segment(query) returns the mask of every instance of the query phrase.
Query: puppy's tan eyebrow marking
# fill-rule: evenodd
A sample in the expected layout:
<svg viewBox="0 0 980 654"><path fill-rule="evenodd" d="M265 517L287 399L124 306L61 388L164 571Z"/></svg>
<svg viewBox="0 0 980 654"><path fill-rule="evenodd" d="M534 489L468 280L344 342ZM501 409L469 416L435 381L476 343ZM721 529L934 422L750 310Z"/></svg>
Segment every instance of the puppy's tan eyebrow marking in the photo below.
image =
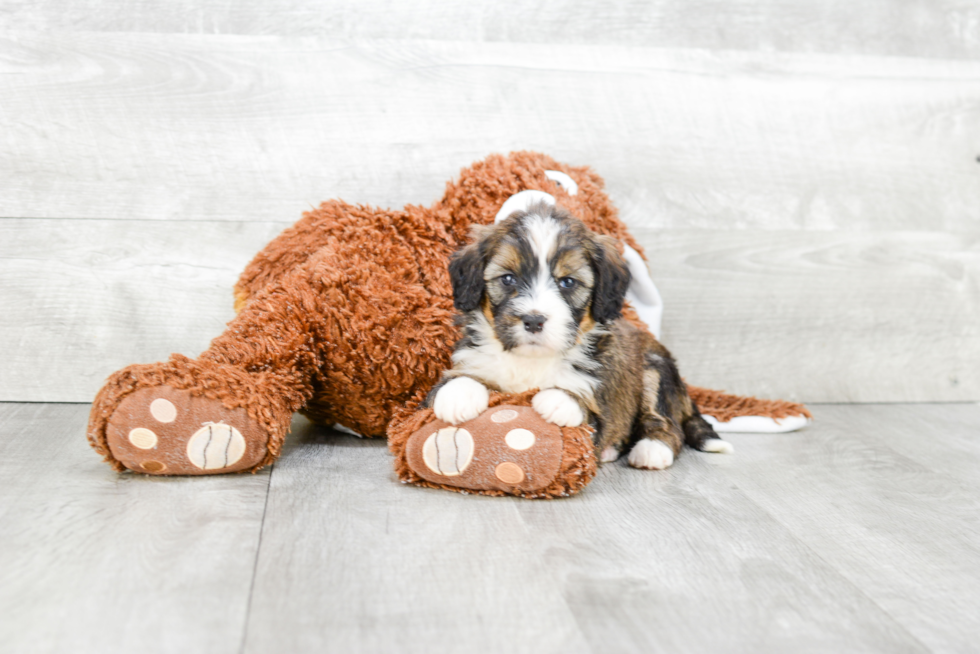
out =
<svg viewBox="0 0 980 654"><path fill-rule="evenodd" d="M522 265L522 258L519 250L514 244L505 242L499 246L498 250L493 255L486 267L484 273L484 277L485 281L489 281L502 275L510 273L515 274L519 271Z"/></svg>
<svg viewBox="0 0 980 654"><path fill-rule="evenodd" d="M583 250L578 247L567 247L560 250L552 266L553 275L557 280L567 276L572 277L585 286L591 287L594 280L593 272Z"/></svg>

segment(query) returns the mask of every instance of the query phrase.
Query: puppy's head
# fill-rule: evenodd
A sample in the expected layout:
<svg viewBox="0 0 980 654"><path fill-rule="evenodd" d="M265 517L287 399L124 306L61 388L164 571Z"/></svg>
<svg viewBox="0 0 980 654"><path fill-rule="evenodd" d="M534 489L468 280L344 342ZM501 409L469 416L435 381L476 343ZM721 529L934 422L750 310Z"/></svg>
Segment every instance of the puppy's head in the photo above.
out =
<svg viewBox="0 0 980 654"><path fill-rule="evenodd" d="M629 271L611 238L595 235L580 221L558 207L541 203L513 215L494 226L479 228L474 242L455 254L449 265L456 309L477 318L476 312L486 318L493 335L506 350L529 356L547 356L566 351L596 325L610 322L620 316L630 277Z"/></svg>

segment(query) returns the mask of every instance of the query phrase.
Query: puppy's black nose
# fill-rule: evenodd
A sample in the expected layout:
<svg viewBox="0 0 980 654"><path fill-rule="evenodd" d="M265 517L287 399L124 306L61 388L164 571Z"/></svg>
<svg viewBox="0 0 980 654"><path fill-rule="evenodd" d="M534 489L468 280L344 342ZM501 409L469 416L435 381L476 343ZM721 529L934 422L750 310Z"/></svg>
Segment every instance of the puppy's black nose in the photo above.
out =
<svg viewBox="0 0 980 654"><path fill-rule="evenodd" d="M520 317L523 323L526 331L533 333L541 332L544 324L546 320L545 316L538 314L530 314Z"/></svg>

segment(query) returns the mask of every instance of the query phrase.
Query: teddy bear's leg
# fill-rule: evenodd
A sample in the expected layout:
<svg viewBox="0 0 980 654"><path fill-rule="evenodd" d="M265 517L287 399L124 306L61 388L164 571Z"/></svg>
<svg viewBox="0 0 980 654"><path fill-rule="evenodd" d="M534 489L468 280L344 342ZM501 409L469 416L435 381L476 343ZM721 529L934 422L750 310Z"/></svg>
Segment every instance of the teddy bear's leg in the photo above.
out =
<svg viewBox="0 0 980 654"><path fill-rule="evenodd" d="M131 366L113 375L97 397L90 418L89 439L116 469L126 468L154 474L210 474L257 469L277 458L293 412L303 408L317 392L319 409L330 408L341 423L365 435L382 435L393 410L425 384L432 384L448 363L449 347L455 338L450 299L431 292L418 278L416 259L373 232L336 248L323 248L300 267L252 299L196 361L175 354L167 363Z"/></svg>
<svg viewBox="0 0 980 654"><path fill-rule="evenodd" d="M269 390L268 381L235 367L173 355L168 362L130 366L113 374L96 397L90 414L88 437L93 447L117 470L131 469L138 472L169 475L179 474L196 475L255 470L273 461L278 455L292 412L286 401Z"/></svg>
<svg viewBox="0 0 980 654"><path fill-rule="evenodd" d="M689 394L701 413L717 432L754 432L779 433L797 430L811 423L812 415L803 404L779 400L768 400L747 396L737 396L718 391L688 385Z"/></svg>
<svg viewBox="0 0 980 654"><path fill-rule="evenodd" d="M130 366L112 375L93 403L89 427L89 442L114 466L154 474L211 474L257 469L273 461L278 455L293 413L312 396L312 379L319 363L314 342L318 336L314 293L301 268L250 303L196 361L176 354L166 363Z"/></svg>

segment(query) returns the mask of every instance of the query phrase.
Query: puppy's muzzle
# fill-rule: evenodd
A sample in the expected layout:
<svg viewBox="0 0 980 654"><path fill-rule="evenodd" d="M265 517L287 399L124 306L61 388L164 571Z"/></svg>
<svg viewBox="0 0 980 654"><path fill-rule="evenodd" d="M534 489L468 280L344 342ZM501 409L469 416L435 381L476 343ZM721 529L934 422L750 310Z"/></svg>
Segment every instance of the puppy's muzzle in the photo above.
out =
<svg viewBox="0 0 980 654"><path fill-rule="evenodd" d="M541 332L546 321L546 317L539 314L528 314L521 317L525 330L533 334Z"/></svg>

